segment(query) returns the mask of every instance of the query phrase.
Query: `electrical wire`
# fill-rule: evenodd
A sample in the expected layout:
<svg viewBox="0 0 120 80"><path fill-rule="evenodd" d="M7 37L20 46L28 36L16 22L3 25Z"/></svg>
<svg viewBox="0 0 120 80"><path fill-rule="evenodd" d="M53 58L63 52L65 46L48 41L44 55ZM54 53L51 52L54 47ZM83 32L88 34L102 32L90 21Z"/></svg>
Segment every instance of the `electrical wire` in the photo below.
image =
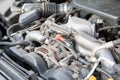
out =
<svg viewBox="0 0 120 80"><path fill-rule="evenodd" d="M108 30L106 29L111 29L120 28L120 26L112 26L114 27L110 26L112 27L104 27L99 29L99 31Z"/></svg>

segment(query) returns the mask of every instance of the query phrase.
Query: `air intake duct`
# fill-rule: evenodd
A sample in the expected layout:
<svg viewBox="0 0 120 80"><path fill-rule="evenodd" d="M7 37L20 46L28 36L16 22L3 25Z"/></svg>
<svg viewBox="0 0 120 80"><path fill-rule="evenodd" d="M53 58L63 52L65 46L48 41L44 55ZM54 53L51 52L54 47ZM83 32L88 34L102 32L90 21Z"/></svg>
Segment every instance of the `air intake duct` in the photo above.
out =
<svg viewBox="0 0 120 80"><path fill-rule="evenodd" d="M19 22L22 28L23 27L24 27L30 23L41 18L42 17L46 18L47 17L48 17L53 14L56 13L66 13L71 10L70 4L68 3L57 4L53 3L27 3L23 5L22 10L23 14L21 14L19 18Z"/></svg>

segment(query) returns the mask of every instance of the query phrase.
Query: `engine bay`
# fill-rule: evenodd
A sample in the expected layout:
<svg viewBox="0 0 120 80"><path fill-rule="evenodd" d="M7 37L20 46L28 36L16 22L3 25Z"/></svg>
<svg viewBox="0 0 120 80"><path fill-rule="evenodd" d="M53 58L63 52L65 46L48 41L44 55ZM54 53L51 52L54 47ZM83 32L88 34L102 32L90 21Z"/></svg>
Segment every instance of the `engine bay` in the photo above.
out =
<svg viewBox="0 0 120 80"><path fill-rule="evenodd" d="M119 0L61 0L1 0L0 3L0 80L120 80L120 24L119 26L120 18L120 13L119 8L120 10Z"/></svg>

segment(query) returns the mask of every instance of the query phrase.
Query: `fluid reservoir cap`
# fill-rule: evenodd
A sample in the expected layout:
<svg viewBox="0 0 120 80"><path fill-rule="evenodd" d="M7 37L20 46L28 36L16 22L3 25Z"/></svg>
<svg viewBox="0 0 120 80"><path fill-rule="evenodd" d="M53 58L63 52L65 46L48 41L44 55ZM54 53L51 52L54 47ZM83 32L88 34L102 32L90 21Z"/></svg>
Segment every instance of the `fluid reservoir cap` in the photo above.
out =
<svg viewBox="0 0 120 80"><path fill-rule="evenodd" d="M108 78L108 80L115 80L112 78Z"/></svg>
<svg viewBox="0 0 120 80"><path fill-rule="evenodd" d="M97 78L93 75L88 79L91 80L97 80Z"/></svg>

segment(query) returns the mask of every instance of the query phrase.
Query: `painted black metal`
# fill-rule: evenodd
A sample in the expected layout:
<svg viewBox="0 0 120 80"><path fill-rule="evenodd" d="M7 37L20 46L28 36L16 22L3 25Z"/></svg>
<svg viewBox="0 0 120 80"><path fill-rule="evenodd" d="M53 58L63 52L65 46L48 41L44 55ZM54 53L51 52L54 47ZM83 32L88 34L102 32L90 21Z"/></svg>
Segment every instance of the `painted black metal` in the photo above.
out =
<svg viewBox="0 0 120 80"><path fill-rule="evenodd" d="M30 71L25 69L25 68L22 67L17 64L10 58L4 53L1 53L0 58L0 80L37 80L37 76L35 72L34 74L34 72L30 70Z"/></svg>
<svg viewBox="0 0 120 80"><path fill-rule="evenodd" d="M120 0L74 0L71 2L75 5L74 6L80 7L79 8L88 12L96 14L102 16L103 17L107 17L105 18L113 20L114 23L119 23L120 19Z"/></svg>
<svg viewBox="0 0 120 80"><path fill-rule="evenodd" d="M47 70L47 68L44 62L40 56L38 54L34 53L28 53L23 49L20 47L19 48L15 47L10 47L10 52L11 50L10 54L17 58L19 61L24 62L30 66L31 66L34 71L38 73L39 76L43 77L42 74L43 73Z"/></svg>

